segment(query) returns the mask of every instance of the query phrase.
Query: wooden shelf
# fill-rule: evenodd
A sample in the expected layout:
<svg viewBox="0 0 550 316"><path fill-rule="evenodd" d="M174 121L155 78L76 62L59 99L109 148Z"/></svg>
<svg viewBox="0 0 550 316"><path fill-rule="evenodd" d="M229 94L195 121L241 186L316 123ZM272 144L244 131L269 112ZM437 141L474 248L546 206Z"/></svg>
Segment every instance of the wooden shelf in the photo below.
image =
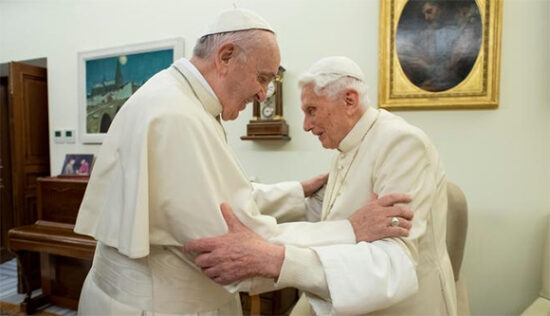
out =
<svg viewBox="0 0 550 316"><path fill-rule="evenodd" d="M289 133L289 129L288 125L283 118L275 120L251 120L247 126L247 135L241 137L241 140L279 140L288 141L291 139L288 135Z"/></svg>
<svg viewBox="0 0 550 316"><path fill-rule="evenodd" d="M241 136L241 140L278 140L289 141L291 138L289 136L285 135L253 135L249 136Z"/></svg>

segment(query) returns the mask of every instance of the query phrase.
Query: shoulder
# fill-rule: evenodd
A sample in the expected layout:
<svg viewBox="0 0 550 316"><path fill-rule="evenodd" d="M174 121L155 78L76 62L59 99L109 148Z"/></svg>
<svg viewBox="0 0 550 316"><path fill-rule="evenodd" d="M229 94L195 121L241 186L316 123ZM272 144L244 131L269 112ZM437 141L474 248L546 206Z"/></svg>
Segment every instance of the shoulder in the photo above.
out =
<svg viewBox="0 0 550 316"><path fill-rule="evenodd" d="M201 104L188 88L178 80L167 70L163 70L154 76L141 87L130 97L122 108L119 114L128 116L135 120L142 123L157 121L176 121L186 125L195 126L199 123L208 119L208 115Z"/></svg>
<svg viewBox="0 0 550 316"><path fill-rule="evenodd" d="M171 136L180 135L216 134L215 128L217 123L213 117L205 111L201 104L192 94L190 95L180 87L178 82L173 82L169 75L162 71L145 84L129 99L116 115L107 135L112 134L115 140L120 140L121 134L125 137L141 138L153 135L157 138L170 132Z"/></svg>
<svg viewBox="0 0 550 316"><path fill-rule="evenodd" d="M419 128L409 123L402 118L385 110L380 110L380 114L374 127L373 128L375 133L380 141L385 143L389 146L402 145L408 144L426 148L431 146L431 141L425 132Z"/></svg>
<svg viewBox="0 0 550 316"><path fill-rule="evenodd" d="M160 109L165 111L170 110L176 110L186 108L199 107L200 103L189 90L181 81L177 79L169 69L165 69L155 75L150 79L132 95L125 105L131 107L148 108L143 110L155 110Z"/></svg>

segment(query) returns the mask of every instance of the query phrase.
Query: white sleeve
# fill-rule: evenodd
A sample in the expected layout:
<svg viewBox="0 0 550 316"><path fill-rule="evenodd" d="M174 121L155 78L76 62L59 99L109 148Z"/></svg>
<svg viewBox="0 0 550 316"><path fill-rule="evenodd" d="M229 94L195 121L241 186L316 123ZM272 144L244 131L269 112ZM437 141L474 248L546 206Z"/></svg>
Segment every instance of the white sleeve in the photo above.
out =
<svg viewBox="0 0 550 316"><path fill-rule="evenodd" d="M261 213L267 215L275 217L279 223L295 221L302 221L306 219L306 202L301 184L296 181L291 181L287 182L282 182L274 184L264 184L251 182L253 190L252 195Z"/></svg>
<svg viewBox="0 0 550 316"><path fill-rule="evenodd" d="M316 295L325 299L329 299L329 292L327 282L323 268L316 253L310 248L305 248L295 247L287 245L285 248L285 259L281 268L280 275L277 281L276 286L280 288L289 287L295 287L299 289Z"/></svg>
<svg viewBox="0 0 550 316"><path fill-rule="evenodd" d="M312 196L306 199L306 217L307 221L312 222L317 222L321 220L322 209L323 201L326 189L326 183L318 190L312 194Z"/></svg>
<svg viewBox="0 0 550 316"><path fill-rule="evenodd" d="M342 245L317 247L313 248L319 257L325 273L332 304L314 298L310 298L313 307L317 314L361 314L368 313L388 307L396 303L417 291L418 283L414 266L403 247L393 240L381 240L370 243L362 242L355 245Z"/></svg>

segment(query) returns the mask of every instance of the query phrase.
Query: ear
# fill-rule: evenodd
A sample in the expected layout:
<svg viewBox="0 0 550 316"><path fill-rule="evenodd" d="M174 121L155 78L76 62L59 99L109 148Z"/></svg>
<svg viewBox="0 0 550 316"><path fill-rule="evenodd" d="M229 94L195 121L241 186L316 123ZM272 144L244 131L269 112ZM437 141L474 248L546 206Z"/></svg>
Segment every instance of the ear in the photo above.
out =
<svg viewBox="0 0 550 316"><path fill-rule="evenodd" d="M346 112L349 114L354 114L359 108L359 96L358 92L354 89L346 89L344 93L344 99L346 107Z"/></svg>
<svg viewBox="0 0 550 316"><path fill-rule="evenodd" d="M236 47L233 43L229 42L219 47L216 53L216 66L220 74L226 74L230 63L235 57L237 52L236 51Z"/></svg>

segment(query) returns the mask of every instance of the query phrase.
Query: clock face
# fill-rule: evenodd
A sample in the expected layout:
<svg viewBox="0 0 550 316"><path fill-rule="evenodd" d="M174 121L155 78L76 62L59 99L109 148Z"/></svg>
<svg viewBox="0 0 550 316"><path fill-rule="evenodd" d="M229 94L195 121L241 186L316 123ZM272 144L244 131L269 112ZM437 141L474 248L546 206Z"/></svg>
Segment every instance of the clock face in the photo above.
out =
<svg viewBox="0 0 550 316"><path fill-rule="evenodd" d="M261 110L262 118L265 119L272 119L275 113L275 108L273 99L272 97L267 99L261 104Z"/></svg>
<svg viewBox="0 0 550 316"><path fill-rule="evenodd" d="M254 100L253 120L282 120L282 93L283 89L282 84L283 82L281 68L279 70L280 73L270 82L268 84L264 91L265 91L265 98L263 102L259 102L259 100Z"/></svg>

